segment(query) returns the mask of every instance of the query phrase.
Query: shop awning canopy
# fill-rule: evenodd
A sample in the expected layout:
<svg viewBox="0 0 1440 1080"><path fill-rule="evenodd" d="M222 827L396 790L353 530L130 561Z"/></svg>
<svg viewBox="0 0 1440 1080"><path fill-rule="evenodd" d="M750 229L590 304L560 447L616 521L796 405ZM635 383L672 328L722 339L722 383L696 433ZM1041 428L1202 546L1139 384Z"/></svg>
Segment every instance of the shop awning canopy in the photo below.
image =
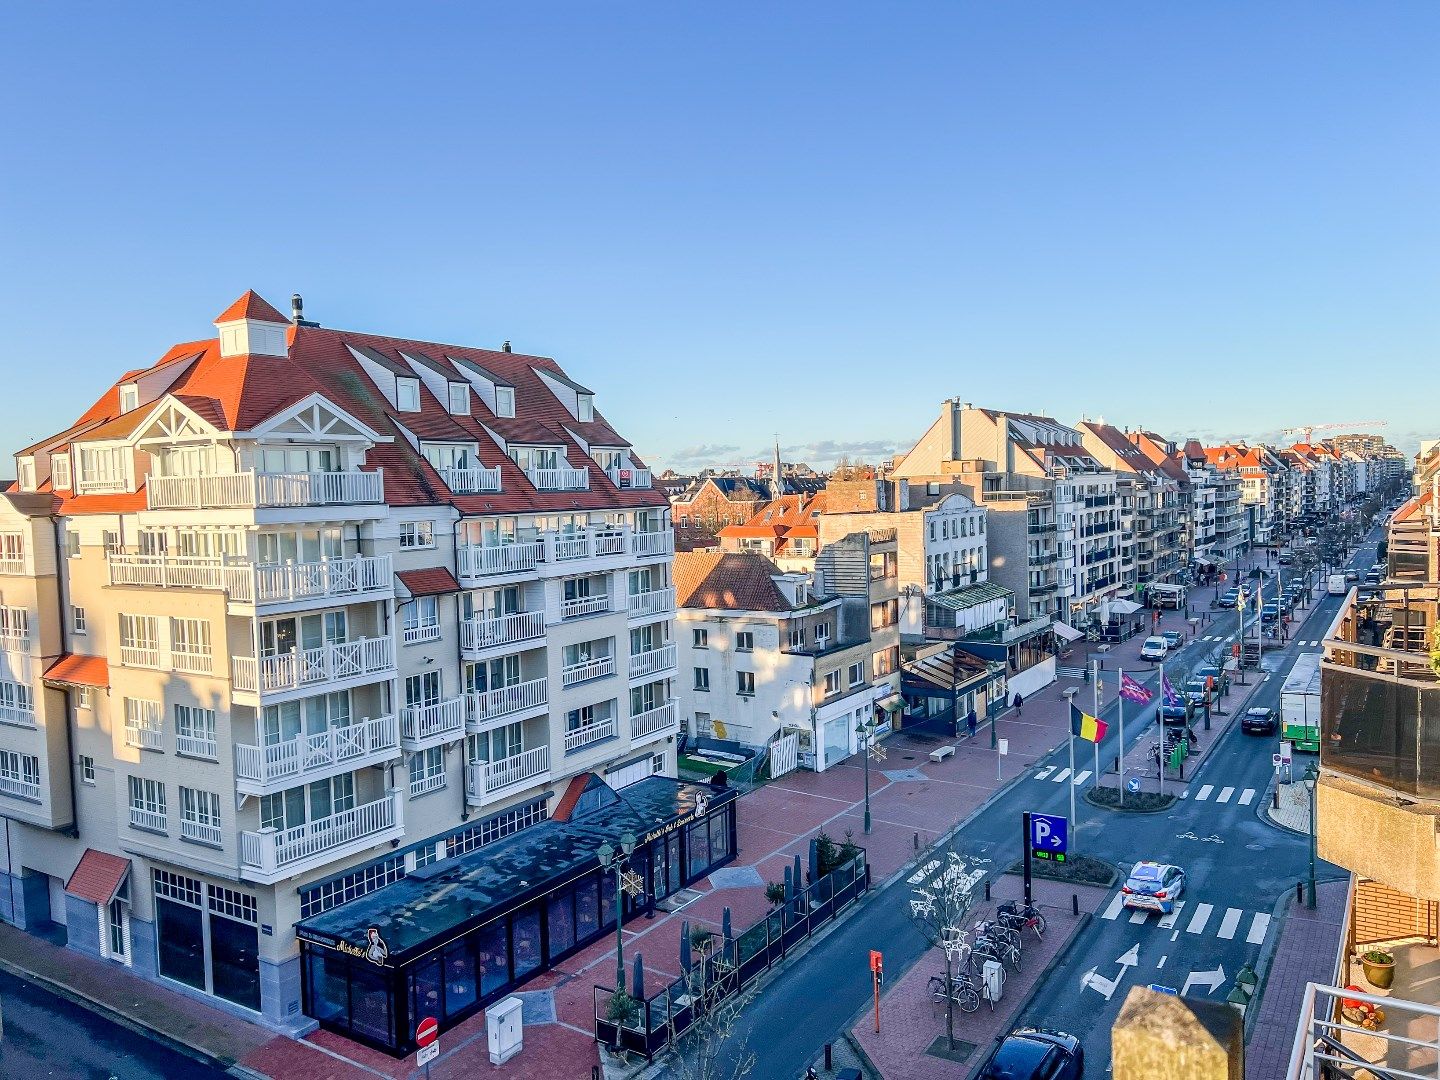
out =
<svg viewBox="0 0 1440 1080"><path fill-rule="evenodd" d="M976 583L945 592L931 595L927 597L928 602L956 611L966 610L987 602L1000 599L1012 600L1014 595L1012 591L992 582L986 581Z"/></svg>
<svg viewBox="0 0 1440 1080"><path fill-rule="evenodd" d="M1057 637L1067 642L1073 642L1079 640L1084 636L1081 632L1076 630L1065 622L1056 620L1053 625L1053 629Z"/></svg>
<svg viewBox="0 0 1440 1080"><path fill-rule="evenodd" d="M631 832L641 844L738 797L738 791L652 776L615 792L596 777L573 807L568 821L547 820L461 856L432 863L385 887L296 924L298 938L334 948L343 943L364 945L369 927L377 928L389 951L389 964L397 965L455 935L485 923L596 869L601 844L618 845L621 836Z"/></svg>
<svg viewBox="0 0 1440 1080"><path fill-rule="evenodd" d="M1132 601L1121 599L1117 599L1109 601L1109 608L1111 613L1125 615L1134 614L1142 609L1142 605Z"/></svg>
<svg viewBox="0 0 1440 1080"><path fill-rule="evenodd" d="M958 689L968 689L982 685L999 677L999 671L984 660L960 649L941 652L902 667L902 690L925 696L948 695Z"/></svg>

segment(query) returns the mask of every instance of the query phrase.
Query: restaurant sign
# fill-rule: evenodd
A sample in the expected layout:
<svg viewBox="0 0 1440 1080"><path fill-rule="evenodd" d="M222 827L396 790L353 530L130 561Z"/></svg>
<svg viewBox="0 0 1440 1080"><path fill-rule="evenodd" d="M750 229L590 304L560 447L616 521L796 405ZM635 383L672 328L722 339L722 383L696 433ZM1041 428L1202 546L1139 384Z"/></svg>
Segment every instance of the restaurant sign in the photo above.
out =
<svg viewBox="0 0 1440 1080"><path fill-rule="evenodd" d="M314 944L321 945L347 955L365 959L378 966L386 966L388 959L388 947L376 926L367 928L365 942L357 944L332 935L320 932L304 927L296 926L296 935L298 939Z"/></svg>
<svg viewBox="0 0 1440 1080"><path fill-rule="evenodd" d="M687 813L668 823L646 833L642 838L641 843L646 844L681 828L704 816L708 813L709 805L709 798L704 794L697 794L693 808Z"/></svg>

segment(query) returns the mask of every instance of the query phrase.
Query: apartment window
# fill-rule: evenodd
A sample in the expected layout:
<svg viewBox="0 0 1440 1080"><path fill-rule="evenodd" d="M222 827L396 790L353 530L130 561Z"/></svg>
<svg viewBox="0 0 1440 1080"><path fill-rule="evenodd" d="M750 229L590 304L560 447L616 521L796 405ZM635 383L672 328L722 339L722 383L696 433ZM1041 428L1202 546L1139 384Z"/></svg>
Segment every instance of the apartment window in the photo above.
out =
<svg viewBox="0 0 1440 1080"><path fill-rule="evenodd" d="M119 406L121 413L127 413L138 408L138 388L133 385L126 385L119 388Z"/></svg>
<svg viewBox="0 0 1440 1080"><path fill-rule="evenodd" d="M213 663L209 621L205 620L182 618L171 618L171 664L176 671L205 674L211 672Z"/></svg>
<svg viewBox="0 0 1440 1080"><path fill-rule="evenodd" d="M86 611L84 607L71 605L72 633L79 635L85 635L87 631Z"/></svg>
<svg viewBox="0 0 1440 1080"><path fill-rule="evenodd" d="M694 689L697 691L708 692L710 689L710 672L708 668L702 667L696 667L694 670Z"/></svg>
<svg viewBox="0 0 1440 1080"><path fill-rule="evenodd" d="M803 627L794 629L788 632L789 647L792 649L803 649L805 646L805 632Z"/></svg>
<svg viewBox="0 0 1440 1080"><path fill-rule="evenodd" d="M367 865L359 869L301 892L301 918L309 918L399 880L405 876L404 855L396 855ZM452 850L451 855L461 853Z"/></svg>
<svg viewBox="0 0 1440 1080"><path fill-rule="evenodd" d="M0 750L0 793L35 799L39 798L39 778L38 757L31 755L25 755L6 750Z"/></svg>
<svg viewBox="0 0 1440 1080"><path fill-rule="evenodd" d="M444 787L446 780L443 746L436 746L412 755L409 762L409 783L411 796L418 796Z"/></svg>
<svg viewBox="0 0 1440 1080"><path fill-rule="evenodd" d="M824 648L830 636L830 624L822 622L814 626L814 643L817 648Z"/></svg>
<svg viewBox="0 0 1440 1080"><path fill-rule="evenodd" d="M102 545L103 549L107 555L116 555L122 553L122 547L120 533L116 530L102 530Z"/></svg>
<svg viewBox="0 0 1440 1080"><path fill-rule="evenodd" d="M166 825L166 809L165 786L161 781L133 776L128 776L130 823L132 827L149 831L164 832Z"/></svg>
<svg viewBox="0 0 1440 1080"><path fill-rule="evenodd" d="M894 673L898 666L898 647L878 651L872 655L874 677L877 680Z"/></svg>
<svg viewBox="0 0 1440 1080"><path fill-rule="evenodd" d="M79 768L80 778L83 783L94 786L96 782L96 776L95 763L93 757L86 755L79 756Z"/></svg>
<svg viewBox="0 0 1440 1080"><path fill-rule="evenodd" d="M0 533L0 568L9 571L23 571L25 551L23 534L16 532Z"/></svg>
<svg viewBox="0 0 1440 1080"><path fill-rule="evenodd" d="M898 620L898 600L891 600L871 605L871 631L895 625Z"/></svg>
<svg viewBox="0 0 1440 1080"><path fill-rule="evenodd" d="M176 732L176 752L183 755L212 759L218 759L218 746L216 732L216 713L212 710L193 706L176 704L174 708Z"/></svg>
<svg viewBox="0 0 1440 1080"><path fill-rule="evenodd" d="M753 632L747 631L741 631L736 633L735 638L737 651L744 652L749 652L754 650L754 637Z"/></svg>
<svg viewBox="0 0 1440 1080"><path fill-rule="evenodd" d="M469 388L467 384L459 383L450 383L448 387L449 399L449 410L452 414L465 415L470 414Z"/></svg>
<svg viewBox="0 0 1440 1080"><path fill-rule="evenodd" d="M695 714L695 728L697 737L711 737L713 733L713 726L711 716L708 712L697 712Z"/></svg>
<svg viewBox="0 0 1440 1080"><path fill-rule="evenodd" d="M123 665L130 666L158 668L160 664L159 635L159 618L152 616L120 614L121 661Z"/></svg>
<svg viewBox="0 0 1440 1080"><path fill-rule="evenodd" d="M33 459L24 459L19 462L18 473L18 481L20 489L27 492L33 492L36 488L36 471Z"/></svg>
<svg viewBox="0 0 1440 1080"><path fill-rule="evenodd" d="M755 693L755 676L753 672L741 671L737 673L737 694L741 696L753 696Z"/></svg>
<svg viewBox="0 0 1440 1080"><path fill-rule="evenodd" d="M440 630L438 610L438 598L434 596L420 596L402 608L403 641L406 645L421 642L435 640L440 637Z"/></svg>
<svg viewBox="0 0 1440 1080"><path fill-rule="evenodd" d="M52 460L52 486L58 490L67 490L72 487L70 461L68 455L57 455Z"/></svg>
<svg viewBox="0 0 1440 1080"><path fill-rule="evenodd" d="M864 667L863 663L857 662L849 666L847 670L848 685L851 687L859 686L864 680Z"/></svg>
<svg viewBox="0 0 1440 1080"><path fill-rule="evenodd" d="M12 642L25 642L28 638L28 614L26 609L22 607L0 607L0 638Z"/></svg>
<svg viewBox="0 0 1440 1080"><path fill-rule="evenodd" d="M433 521L423 521L401 522L399 528L399 542L402 549L434 548Z"/></svg>
<svg viewBox="0 0 1440 1080"><path fill-rule="evenodd" d="M703 628L696 628L692 630L692 643L694 648L708 648L708 630Z"/></svg>
<svg viewBox="0 0 1440 1080"><path fill-rule="evenodd" d="M163 731L162 708L161 702L127 697L123 701L125 736L126 745L153 751L163 751Z"/></svg>
<svg viewBox="0 0 1440 1080"><path fill-rule="evenodd" d="M34 726L34 701L32 688L26 684L0 680L0 722L7 722L27 726Z"/></svg>
<svg viewBox="0 0 1440 1080"><path fill-rule="evenodd" d="M515 392L513 388L507 387L495 387L495 412L498 417L515 417Z"/></svg>
<svg viewBox="0 0 1440 1080"><path fill-rule="evenodd" d="M89 687L79 687L77 695L76 704L77 708L87 710L93 708L93 688Z"/></svg>
<svg viewBox="0 0 1440 1080"><path fill-rule="evenodd" d="M420 412L420 396L418 379L403 378L397 378L397 410L405 412Z"/></svg>
<svg viewBox="0 0 1440 1080"><path fill-rule="evenodd" d="M66 531L66 549L67 557L72 558L78 558L81 556L80 543L80 537L77 531Z"/></svg>
<svg viewBox="0 0 1440 1080"><path fill-rule="evenodd" d="M214 793L180 786L181 821L181 837L186 840L216 847L222 846L219 796Z"/></svg>
<svg viewBox="0 0 1440 1080"><path fill-rule="evenodd" d="M577 419L581 422L591 422L594 418L593 396L589 395L581 394L577 396Z"/></svg>
<svg viewBox="0 0 1440 1080"><path fill-rule="evenodd" d="M837 693L841 687L841 678L840 673L837 669L836 671L827 672L824 678L824 691L827 696Z"/></svg>

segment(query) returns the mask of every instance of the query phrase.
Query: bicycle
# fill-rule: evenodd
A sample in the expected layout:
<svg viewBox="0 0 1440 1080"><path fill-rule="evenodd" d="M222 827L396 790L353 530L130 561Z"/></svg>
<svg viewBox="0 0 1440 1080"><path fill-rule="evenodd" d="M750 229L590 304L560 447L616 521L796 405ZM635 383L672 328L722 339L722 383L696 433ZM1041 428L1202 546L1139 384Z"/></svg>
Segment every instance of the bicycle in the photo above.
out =
<svg viewBox="0 0 1440 1080"><path fill-rule="evenodd" d="M977 1011L981 1000L979 989L967 975L963 973L959 976L952 976L949 980L949 992L946 991L946 977L940 974L929 978L928 989L932 1003L943 1003L948 999L958 1005L963 1012L970 1013Z"/></svg>
<svg viewBox="0 0 1440 1080"><path fill-rule="evenodd" d="M1027 929L1033 930L1038 940L1042 938L1048 924L1044 916L1035 906L1012 900L1001 905L996 917L1004 923L1022 932Z"/></svg>
<svg viewBox="0 0 1440 1080"><path fill-rule="evenodd" d="M977 937L972 949L971 956L977 963L989 959L1010 967L1017 971L1020 969L1021 951L1019 947L1007 941L985 934Z"/></svg>
<svg viewBox="0 0 1440 1080"><path fill-rule="evenodd" d="M1019 949L1024 945L1019 930L1002 920L995 921L981 921L976 924L975 931L978 935L990 937Z"/></svg>

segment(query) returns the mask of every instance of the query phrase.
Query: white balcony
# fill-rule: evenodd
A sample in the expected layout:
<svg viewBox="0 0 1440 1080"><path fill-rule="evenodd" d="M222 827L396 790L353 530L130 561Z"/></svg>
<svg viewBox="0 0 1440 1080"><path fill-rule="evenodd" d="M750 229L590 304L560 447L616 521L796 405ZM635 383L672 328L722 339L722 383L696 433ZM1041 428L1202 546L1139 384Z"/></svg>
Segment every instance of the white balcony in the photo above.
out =
<svg viewBox="0 0 1440 1080"><path fill-rule="evenodd" d="M579 597L563 600L561 604L561 619L569 619L610 611L610 597L608 593L594 596Z"/></svg>
<svg viewBox="0 0 1440 1080"><path fill-rule="evenodd" d="M676 648L674 644L668 644L657 648L631 655L629 659L629 678L636 679L654 675L676 667Z"/></svg>
<svg viewBox="0 0 1440 1080"><path fill-rule="evenodd" d="M573 562L577 560L619 555L626 551L625 534L624 530L608 529L572 531L541 534L546 546L545 561L551 563Z"/></svg>
<svg viewBox="0 0 1440 1080"><path fill-rule="evenodd" d="M40 800L40 784L36 781L28 781L18 777L0 775L0 795L5 795L37 802Z"/></svg>
<svg viewBox="0 0 1440 1080"><path fill-rule="evenodd" d="M158 723L137 725L126 723L125 728L125 741L127 746L155 751L164 751L164 735L163 730Z"/></svg>
<svg viewBox="0 0 1440 1080"><path fill-rule="evenodd" d="M181 835L183 839L215 847L221 847L223 843L222 831L221 826L181 817Z"/></svg>
<svg viewBox="0 0 1440 1080"><path fill-rule="evenodd" d="M176 672L195 674L211 674L213 670L213 655L207 651L180 651L172 648L169 655L171 668Z"/></svg>
<svg viewBox="0 0 1440 1080"><path fill-rule="evenodd" d="M336 643L258 658L241 656L233 657L233 682L235 690L253 692L263 695L320 686L327 683L344 682L360 683L393 674L395 663L393 638L383 637Z"/></svg>
<svg viewBox="0 0 1440 1080"><path fill-rule="evenodd" d="M500 720L544 708L548 702L548 680L541 678L481 692L467 693L467 720L472 732L486 730Z"/></svg>
<svg viewBox="0 0 1440 1080"><path fill-rule="evenodd" d="M461 625L461 645L464 650L479 651L497 646L507 645L544 637L545 625L543 611L517 613L487 618L472 618L464 620Z"/></svg>
<svg viewBox="0 0 1440 1080"><path fill-rule="evenodd" d="M650 710L632 715L630 719L630 731L632 743L646 740L678 730L676 703L672 701Z"/></svg>
<svg viewBox="0 0 1440 1080"><path fill-rule="evenodd" d="M150 646L122 645L120 651L122 665L130 667L160 669L162 652L158 646Z"/></svg>
<svg viewBox="0 0 1440 1080"><path fill-rule="evenodd" d="M262 745L237 745L235 772L238 790L245 794L261 795L306 782L384 762L400 756L399 726L394 716L365 719L349 724Z"/></svg>
<svg viewBox="0 0 1440 1080"><path fill-rule="evenodd" d="M492 762L483 761L471 762L467 767L467 801L476 805L486 803L509 789L525 783L538 784L549 778L549 746L540 746L511 757Z"/></svg>
<svg viewBox="0 0 1440 1080"><path fill-rule="evenodd" d="M391 556L353 556L314 561L253 565L212 557L112 554L107 559L111 586L130 586L224 590L232 602L265 605L334 598L379 599L394 596Z"/></svg>
<svg viewBox="0 0 1440 1080"><path fill-rule="evenodd" d="M154 832L165 832L167 823L165 812L143 808L132 804L129 808L129 820L132 827Z"/></svg>
<svg viewBox="0 0 1440 1080"><path fill-rule="evenodd" d="M651 557L674 554L674 531L669 528L660 531L632 533L630 537L631 553L638 557Z"/></svg>
<svg viewBox="0 0 1440 1080"><path fill-rule="evenodd" d="M607 470L607 474L611 481L617 488L634 489L648 489L652 487L652 470L631 467L623 469L619 468L611 468Z"/></svg>
<svg viewBox="0 0 1440 1080"><path fill-rule="evenodd" d="M584 682L614 674L616 669L614 656L605 656L567 666L562 668L562 685L566 687L574 686Z"/></svg>
<svg viewBox="0 0 1440 1080"><path fill-rule="evenodd" d="M564 737L564 749L567 754L614 736L616 732L616 719L612 716L605 719L567 731Z"/></svg>
<svg viewBox="0 0 1440 1080"><path fill-rule="evenodd" d="M31 684L33 676L33 665L32 656L27 652L0 649L0 681L4 681Z"/></svg>
<svg viewBox="0 0 1440 1080"><path fill-rule="evenodd" d="M0 558L0 574L9 575L29 575L26 558L22 557Z"/></svg>
<svg viewBox="0 0 1440 1080"><path fill-rule="evenodd" d="M536 489L542 491L588 490L589 474L587 470L564 467L544 469L534 468L527 470L527 476Z"/></svg>
<svg viewBox="0 0 1440 1080"><path fill-rule="evenodd" d="M191 757L218 760L218 741L213 737L189 735L177 733L176 738L176 753Z"/></svg>
<svg viewBox="0 0 1440 1080"><path fill-rule="evenodd" d="M265 884L317 867L383 842L403 836L403 816L399 792L393 792L380 799L285 830L268 829L242 832L240 836L241 876L247 880Z"/></svg>
<svg viewBox="0 0 1440 1080"><path fill-rule="evenodd" d="M32 728L36 726L34 706L0 705L0 723L19 727Z"/></svg>
<svg viewBox="0 0 1440 1080"><path fill-rule="evenodd" d="M452 493L459 494L497 493L501 491L501 468L475 467L477 468L443 468L439 470L443 480Z"/></svg>
<svg viewBox="0 0 1440 1080"><path fill-rule="evenodd" d="M201 476L151 476L146 480L147 504L150 510L183 509L235 509L367 504L383 503L383 479L380 470L370 472L351 471L345 472L263 473L248 471L232 474Z"/></svg>
<svg viewBox="0 0 1440 1080"><path fill-rule="evenodd" d="M628 613L631 618L643 618L666 614L673 611L675 607L675 590L671 587L629 595L628 600Z"/></svg>
<svg viewBox="0 0 1440 1080"><path fill-rule="evenodd" d="M438 622L432 623L423 623L413 626L405 626L402 630L402 643L408 645L437 640L441 637L441 628Z"/></svg>
<svg viewBox="0 0 1440 1080"><path fill-rule="evenodd" d="M492 545L462 545L457 548L457 564L459 575L462 580L535 572L543 557L545 545L539 540L519 543Z"/></svg>
<svg viewBox="0 0 1440 1080"><path fill-rule="evenodd" d="M403 708L401 715L401 732L402 748L408 751L416 751L460 739L465 734L466 704L464 698L457 698L428 705Z"/></svg>

